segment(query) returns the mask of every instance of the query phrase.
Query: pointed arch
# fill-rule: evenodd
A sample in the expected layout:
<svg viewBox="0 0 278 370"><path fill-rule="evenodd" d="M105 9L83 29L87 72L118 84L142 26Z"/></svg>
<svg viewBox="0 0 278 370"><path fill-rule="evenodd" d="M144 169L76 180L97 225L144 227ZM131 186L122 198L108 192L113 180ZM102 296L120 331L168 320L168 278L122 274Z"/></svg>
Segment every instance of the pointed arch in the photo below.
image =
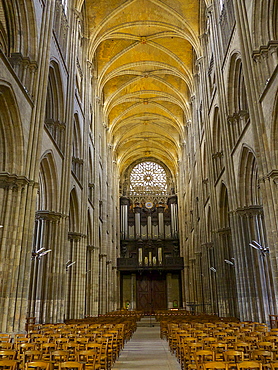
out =
<svg viewBox="0 0 278 370"><path fill-rule="evenodd" d="M238 52L234 52L231 56L230 60L230 64L228 78L228 85L229 92L227 92L228 100L228 113L229 111L228 120L229 138L231 150L235 146L244 130L250 121L249 114L249 110L246 90L245 81L242 65L241 57Z"/></svg>
<svg viewBox="0 0 278 370"><path fill-rule="evenodd" d="M219 108L215 107L213 119L213 126L212 124L213 130L212 134L213 140L212 157L213 161L214 179L216 181L224 170L223 151L223 143L220 118L219 112Z"/></svg>
<svg viewBox="0 0 278 370"><path fill-rule="evenodd" d="M220 191L219 205L220 215L220 227L221 229L228 228L230 227L229 214L229 208L228 193L226 185L223 183L222 183Z"/></svg>
<svg viewBox="0 0 278 370"><path fill-rule="evenodd" d="M227 94L228 98L228 109L230 115L236 113L243 111L248 111L248 105L246 91L244 76L242 66L242 62L241 57L239 53L235 52L230 59L230 63L228 79L228 83L227 85L229 90L229 94Z"/></svg>
<svg viewBox="0 0 278 370"><path fill-rule="evenodd" d="M278 92L277 92L272 115L272 128L271 132L272 132L271 138L272 136L271 149L271 153L273 153L273 166L274 168L278 168Z"/></svg>
<svg viewBox="0 0 278 370"><path fill-rule="evenodd" d="M19 175L22 174L23 166L24 152L23 135L20 115L19 110L15 96L10 86L4 82L0 80L0 155L0 171Z"/></svg>
<svg viewBox="0 0 278 370"><path fill-rule="evenodd" d="M36 28L36 23L34 6L34 2L30 0L23 1L15 0L12 1L8 0L0 0L0 10L1 15L0 20L0 42L4 47L5 54L9 57L13 55L13 53L20 53L22 56L27 57L31 60L35 60L37 47L36 41L38 38Z"/></svg>
<svg viewBox="0 0 278 370"><path fill-rule="evenodd" d="M89 209L88 212L88 216L87 233L87 244L88 246L92 246L94 244L93 241L93 224L91 214Z"/></svg>
<svg viewBox="0 0 278 370"><path fill-rule="evenodd" d="M252 23L253 33L252 31L253 38L254 48L259 48L260 46L267 45L269 41L278 39L278 28L277 23L278 17L278 6L277 1L273 0L255 0L253 3L253 16Z"/></svg>
<svg viewBox="0 0 278 370"><path fill-rule="evenodd" d="M63 87L59 65L56 61L52 60L50 64L49 71L49 76L48 81L46 102L45 119L45 126L52 138L58 146L63 154L65 147L65 128L64 117L65 113L64 104L64 94Z"/></svg>
<svg viewBox="0 0 278 370"><path fill-rule="evenodd" d="M79 219L80 221L79 212L79 204L76 190L75 188L71 190L70 196L70 200L69 219L69 232L75 232L73 233L79 232L80 228L80 224Z"/></svg>
<svg viewBox="0 0 278 370"><path fill-rule="evenodd" d="M207 243L211 243L212 241L212 223L211 212L211 208L209 205L208 209L207 214Z"/></svg>
<svg viewBox="0 0 278 370"><path fill-rule="evenodd" d="M78 114L75 114L74 117L73 131L72 152L72 171L80 182L82 182L83 176L83 170L82 149L82 137L80 123L79 119Z"/></svg>
<svg viewBox="0 0 278 370"><path fill-rule="evenodd" d="M38 210L42 210L57 211L58 202L59 196L58 192L57 171L55 161L53 157L53 153L49 151L45 153L42 157L40 166L39 177L39 199Z"/></svg>
<svg viewBox="0 0 278 370"><path fill-rule="evenodd" d="M252 205L261 205L261 201L259 195L258 167L256 158L252 150L248 147L244 146L242 150L240 163L239 178L239 184L240 202L242 207L246 207Z"/></svg>

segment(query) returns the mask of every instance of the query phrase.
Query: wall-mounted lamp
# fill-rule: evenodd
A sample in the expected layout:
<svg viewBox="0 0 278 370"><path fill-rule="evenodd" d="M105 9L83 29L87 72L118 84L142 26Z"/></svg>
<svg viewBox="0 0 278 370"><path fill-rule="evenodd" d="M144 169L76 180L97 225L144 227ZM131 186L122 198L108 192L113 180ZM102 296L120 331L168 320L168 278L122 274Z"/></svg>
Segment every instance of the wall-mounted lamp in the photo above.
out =
<svg viewBox="0 0 278 370"><path fill-rule="evenodd" d="M43 248L41 248L37 251L32 252L32 256L33 260L34 258L38 258L38 259L52 251L51 249L45 250L44 246Z"/></svg>
<svg viewBox="0 0 278 370"><path fill-rule="evenodd" d="M229 260L226 259L224 260L225 262L226 263L233 266L234 264L235 263Z"/></svg>
<svg viewBox="0 0 278 370"><path fill-rule="evenodd" d="M264 256L267 254L265 253L269 253L269 249L268 247L264 247L256 241L254 240L252 240L250 244L249 242L249 246L250 246L255 249L259 250L262 254Z"/></svg>
<svg viewBox="0 0 278 370"><path fill-rule="evenodd" d="M67 260L66 267L66 271L68 271L69 267L70 267L76 263L76 261L73 261L73 262L69 260L68 262Z"/></svg>

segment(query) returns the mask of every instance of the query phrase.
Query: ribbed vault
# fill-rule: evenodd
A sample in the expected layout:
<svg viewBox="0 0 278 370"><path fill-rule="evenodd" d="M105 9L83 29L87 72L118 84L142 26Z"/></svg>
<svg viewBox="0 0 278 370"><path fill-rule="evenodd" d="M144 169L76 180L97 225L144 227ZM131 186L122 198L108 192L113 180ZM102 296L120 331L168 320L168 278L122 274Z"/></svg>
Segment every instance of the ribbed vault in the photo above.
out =
<svg viewBox="0 0 278 370"><path fill-rule="evenodd" d="M156 158L164 163L175 173L178 159L180 158L180 143L185 141L184 126L187 120L191 118L189 101L193 91L192 67L194 60L199 54L199 0L86 0L85 5L88 22L90 43L89 47L90 59L93 61L97 76L96 94L103 106L103 122L108 128L109 142L113 145L115 157L121 171L135 161L141 158Z"/></svg>

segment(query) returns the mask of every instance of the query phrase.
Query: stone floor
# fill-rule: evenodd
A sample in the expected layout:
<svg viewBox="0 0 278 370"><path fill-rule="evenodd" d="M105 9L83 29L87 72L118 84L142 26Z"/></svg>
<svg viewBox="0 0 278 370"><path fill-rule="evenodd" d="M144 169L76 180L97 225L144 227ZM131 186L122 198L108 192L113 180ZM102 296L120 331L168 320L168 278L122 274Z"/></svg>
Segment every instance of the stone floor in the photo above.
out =
<svg viewBox="0 0 278 370"><path fill-rule="evenodd" d="M160 330L159 326L153 325L146 322L146 326L139 326L131 339L125 346L112 369L115 370L126 370L137 369L146 370L150 369L155 370L155 369L164 370L180 370L181 368L174 355L170 353L167 341L160 339Z"/></svg>

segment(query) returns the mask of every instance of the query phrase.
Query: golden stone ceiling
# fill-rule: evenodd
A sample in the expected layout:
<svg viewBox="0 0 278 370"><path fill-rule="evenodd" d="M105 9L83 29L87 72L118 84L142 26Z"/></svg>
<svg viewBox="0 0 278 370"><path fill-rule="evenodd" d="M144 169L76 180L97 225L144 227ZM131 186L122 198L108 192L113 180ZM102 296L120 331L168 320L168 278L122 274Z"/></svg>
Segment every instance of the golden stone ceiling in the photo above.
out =
<svg viewBox="0 0 278 370"><path fill-rule="evenodd" d="M133 162L143 158L156 158L162 161L175 173L181 149L180 144L185 140L184 133L184 126L190 117L190 97L192 93L193 81L192 73L193 49L198 57L199 51L199 0L86 0L85 5L88 22L90 45L90 57L94 64L97 76L97 88L96 93L101 99L104 111L103 122L108 126L109 143L113 145L117 162L121 171Z"/></svg>

